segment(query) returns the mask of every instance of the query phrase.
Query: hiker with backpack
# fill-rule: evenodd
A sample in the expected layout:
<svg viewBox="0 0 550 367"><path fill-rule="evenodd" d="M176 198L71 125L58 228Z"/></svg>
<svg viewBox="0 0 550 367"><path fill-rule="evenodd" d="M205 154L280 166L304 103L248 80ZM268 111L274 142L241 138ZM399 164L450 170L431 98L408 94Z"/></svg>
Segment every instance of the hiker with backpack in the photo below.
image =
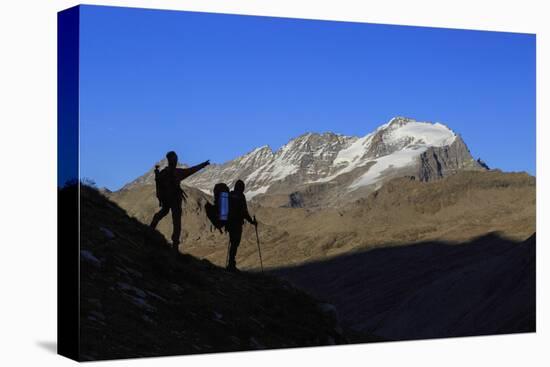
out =
<svg viewBox="0 0 550 367"><path fill-rule="evenodd" d="M223 234L223 229L229 233L229 244L226 267L227 271L237 271L236 264L236 257L238 246L240 245L244 220L246 220L255 226L258 249L261 268L263 273L263 264L258 233L258 224L255 217L251 217L248 211L245 194L245 183L241 180L237 180L233 191L230 191L228 185L224 183L218 183L214 186L213 193L214 203L207 202L205 205L205 212L212 225Z"/></svg>
<svg viewBox="0 0 550 367"><path fill-rule="evenodd" d="M238 247L241 241L244 220L248 221L251 225L257 226L257 222L256 219L251 217L248 211L245 194L244 196L245 185L242 180L237 180L234 186L234 190L229 193L229 211L226 228L229 233L229 238L230 246L228 254L228 259L227 270L232 271L236 271L236 256Z"/></svg>
<svg viewBox="0 0 550 367"><path fill-rule="evenodd" d="M150 227L155 229L161 219L163 218L171 211L173 224L172 245L174 249L178 249L181 230L182 205L184 198L184 193L180 185L181 181L195 173L210 164L209 160L195 166L188 168L177 168L178 156L174 151L170 151L166 155L168 166L159 171L157 166L155 169L155 178L157 197L161 208L153 217Z"/></svg>

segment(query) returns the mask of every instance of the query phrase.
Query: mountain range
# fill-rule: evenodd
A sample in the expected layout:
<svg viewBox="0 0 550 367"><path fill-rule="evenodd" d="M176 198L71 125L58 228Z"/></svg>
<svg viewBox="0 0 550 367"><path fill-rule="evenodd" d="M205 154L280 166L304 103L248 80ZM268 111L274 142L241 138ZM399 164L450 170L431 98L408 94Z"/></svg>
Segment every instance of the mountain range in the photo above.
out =
<svg viewBox="0 0 550 367"><path fill-rule="evenodd" d="M474 159L460 136L441 123L420 122L410 118L396 117L363 137L348 136L332 133L307 133L292 139L276 151L265 145L225 163L211 165L187 179L184 184L211 194L214 183L225 182L231 186L238 178L244 180L247 186L246 197L268 206L338 206L365 196L377 189L386 181L396 177L407 176L422 181L430 181L444 177L461 170L487 170L483 162ZM124 186L121 190L127 190L139 185L154 184L154 173L152 167L148 172ZM160 166L166 165L165 160L160 160Z"/></svg>

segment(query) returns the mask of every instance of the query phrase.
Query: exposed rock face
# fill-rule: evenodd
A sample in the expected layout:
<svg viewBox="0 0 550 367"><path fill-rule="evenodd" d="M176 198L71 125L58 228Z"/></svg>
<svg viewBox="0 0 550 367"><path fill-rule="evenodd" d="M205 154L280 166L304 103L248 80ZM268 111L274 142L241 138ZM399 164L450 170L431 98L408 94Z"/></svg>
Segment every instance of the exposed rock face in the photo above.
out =
<svg viewBox="0 0 550 367"><path fill-rule="evenodd" d="M490 169L488 165L482 160L480 159L482 158L479 158L478 157L477 162L479 165L487 170L489 170Z"/></svg>
<svg viewBox="0 0 550 367"><path fill-rule="evenodd" d="M418 122L410 118L396 117L364 137L345 136L332 133L306 133L290 141L275 152L267 146L263 146L231 161L221 164L214 164L187 179L184 183L210 194L214 184L218 182L225 182L231 185L238 179L243 179L247 186L246 196L250 199L254 198L266 204L295 207L306 206L338 206L365 196L391 178L402 176L414 176L423 181L438 179L462 169L483 169L482 165L474 160L462 139L446 126L439 123ZM123 189L155 183L152 169L144 175L128 184ZM298 205L296 199L308 196L309 200ZM315 191L323 193L323 197L313 198Z"/></svg>
<svg viewBox="0 0 550 367"><path fill-rule="evenodd" d="M366 156L370 158L375 158L388 155L402 149L408 145L415 142L415 137L413 134L404 136L399 139L391 139L391 135L400 128L410 123L416 123L416 121L412 119L403 117L397 117L392 119L389 123L378 128L373 134Z"/></svg>
<svg viewBox="0 0 550 367"><path fill-rule="evenodd" d="M474 160L461 137L457 136L454 142L448 146L436 147L430 147L424 152L420 154L419 163L418 178L422 181L430 181L438 179L457 172L459 170L480 170L487 169L478 162Z"/></svg>
<svg viewBox="0 0 550 367"><path fill-rule="evenodd" d="M303 200L302 196L300 192L295 192L290 194L290 199L289 206L293 208L300 208L304 206Z"/></svg>

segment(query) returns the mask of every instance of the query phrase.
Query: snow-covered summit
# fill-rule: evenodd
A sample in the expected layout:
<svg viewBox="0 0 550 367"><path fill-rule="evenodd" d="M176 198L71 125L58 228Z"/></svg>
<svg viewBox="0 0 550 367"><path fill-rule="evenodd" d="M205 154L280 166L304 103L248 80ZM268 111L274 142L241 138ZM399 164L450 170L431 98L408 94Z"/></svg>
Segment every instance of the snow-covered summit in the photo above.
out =
<svg viewBox="0 0 550 367"><path fill-rule="evenodd" d="M385 130L385 140L389 143L398 144L405 141L410 144L422 144L432 146L442 146L452 144L456 135L450 128L440 123L419 122L411 119L401 118L393 118L390 122L388 126Z"/></svg>

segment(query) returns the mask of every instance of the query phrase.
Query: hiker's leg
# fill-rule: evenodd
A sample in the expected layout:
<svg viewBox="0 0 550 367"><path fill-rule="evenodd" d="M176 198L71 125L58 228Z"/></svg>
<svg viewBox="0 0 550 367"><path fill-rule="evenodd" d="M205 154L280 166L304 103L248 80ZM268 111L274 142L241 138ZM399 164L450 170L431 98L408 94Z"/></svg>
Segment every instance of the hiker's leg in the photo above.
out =
<svg viewBox="0 0 550 367"><path fill-rule="evenodd" d="M229 233L230 239L230 244L228 258L228 262L227 267L228 269L232 269L235 268L236 264L235 258L236 254L236 247L234 241L233 243L233 238L231 230Z"/></svg>
<svg viewBox="0 0 550 367"><path fill-rule="evenodd" d="M233 269L236 267L236 258L237 250L241 240L242 234L242 226L238 225L234 225L236 226L231 227L229 231L230 243L229 255L228 268Z"/></svg>
<svg viewBox="0 0 550 367"><path fill-rule="evenodd" d="M156 228L160 220L168 214L170 208L163 206L153 217L150 227L154 229Z"/></svg>
<svg viewBox="0 0 550 367"><path fill-rule="evenodd" d="M172 240L173 246L177 248L180 242L181 227L181 223L182 211L181 203L178 203L180 204L175 205L171 208L173 224L173 229Z"/></svg>

